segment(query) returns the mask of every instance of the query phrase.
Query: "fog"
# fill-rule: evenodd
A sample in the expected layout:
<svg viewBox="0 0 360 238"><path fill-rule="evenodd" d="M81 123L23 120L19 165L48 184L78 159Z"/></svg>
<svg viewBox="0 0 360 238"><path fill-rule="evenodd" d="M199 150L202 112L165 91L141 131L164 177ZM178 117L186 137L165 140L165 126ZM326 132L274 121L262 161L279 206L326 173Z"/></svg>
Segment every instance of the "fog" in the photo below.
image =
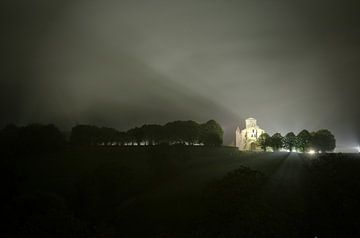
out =
<svg viewBox="0 0 360 238"><path fill-rule="evenodd" d="M19 0L2 2L3 30L1 64L1 111L0 126L10 123L26 124L32 122L55 123L65 130L78 123L88 123L114 127L121 130L146 123L165 123L172 120L192 120L203 122L212 119L219 121L225 130L225 144L231 143L236 125L244 126L244 118L255 117L262 128L271 134L278 131L284 133L291 131L298 132L304 128L311 130L326 128L334 132L340 146L354 146L360 142L360 110L357 104L358 98L360 71L360 16L357 11L360 5L357 1L269 1L200 0L196 1L72 1Z"/></svg>

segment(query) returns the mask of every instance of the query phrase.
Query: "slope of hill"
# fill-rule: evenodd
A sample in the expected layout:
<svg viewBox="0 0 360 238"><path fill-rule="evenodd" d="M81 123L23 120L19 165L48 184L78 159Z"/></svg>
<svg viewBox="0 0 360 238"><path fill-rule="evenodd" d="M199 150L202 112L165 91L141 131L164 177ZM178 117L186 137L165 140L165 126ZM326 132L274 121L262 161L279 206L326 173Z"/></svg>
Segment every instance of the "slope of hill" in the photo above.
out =
<svg viewBox="0 0 360 238"><path fill-rule="evenodd" d="M53 232L63 234L67 237L146 237L232 237L240 235L247 237L278 237L286 234L290 237L300 237L307 235L325 234L330 228L337 229L334 225L330 226L336 219L327 217L328 221L325 225L320 222L325 219L320 213L313 212L333 209L332 201L345 201L354 211L346 210L347 219L360 209L358 198L351 196L351 191L360 191L360 179L354 177L353 181L347 178L347 170L354 176L356 170L360 165L358 155L348 156L335 154L310 157L293 153L250 153L242 152L230 147L215 148L207 147L159 146L157 147L70 147L58 154L36 157L18 158L14 166L14 172L8 180L16 183L11 201L5 210L10 222L9 229L18 233L39 236L38 232L55 237ZM321 199L322 193L328 193L333 189L346 189L341 193L334 194L329 203ZM343 188L331 178L335 178L348 186ZM337 212L343 211L342 207L335 207Z"/></svg>

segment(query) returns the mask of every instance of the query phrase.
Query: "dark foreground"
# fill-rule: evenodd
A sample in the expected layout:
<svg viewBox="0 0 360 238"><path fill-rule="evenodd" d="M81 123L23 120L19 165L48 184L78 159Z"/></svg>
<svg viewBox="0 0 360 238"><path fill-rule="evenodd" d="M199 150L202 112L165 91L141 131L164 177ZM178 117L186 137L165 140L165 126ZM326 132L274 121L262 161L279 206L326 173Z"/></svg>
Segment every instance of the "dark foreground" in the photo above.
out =
<svg viewBox="0 0 360 238"><path fill-rule="evenodd" d="M1 203L1 217L6 220L1 229L2 237L316 237L360 237L360 156L356 154L330 154L318 156L310 156L293 153L241 153L231 148L161 147L149 148L68 148L57 154L3 159L1 169L3 195Z"/></svg>

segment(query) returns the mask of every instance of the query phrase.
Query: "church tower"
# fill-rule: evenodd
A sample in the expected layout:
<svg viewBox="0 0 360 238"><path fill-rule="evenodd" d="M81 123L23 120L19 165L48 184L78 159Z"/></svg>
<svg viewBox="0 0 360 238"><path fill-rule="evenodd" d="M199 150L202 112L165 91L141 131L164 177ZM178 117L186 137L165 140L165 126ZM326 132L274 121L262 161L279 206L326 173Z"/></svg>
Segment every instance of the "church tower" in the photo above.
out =
<svg viewBox="0 0 360 238"><path fill-rule="evenodd" d="M238 126L235 132L236 139L236 143L235 143L239 150L248 151L256 151L260 149L256 143L257 140L261 134L265 133L265 131L260 128L257 124L257 120L253 118L249 118L245 120L246 129L241 130Z"/></svg>

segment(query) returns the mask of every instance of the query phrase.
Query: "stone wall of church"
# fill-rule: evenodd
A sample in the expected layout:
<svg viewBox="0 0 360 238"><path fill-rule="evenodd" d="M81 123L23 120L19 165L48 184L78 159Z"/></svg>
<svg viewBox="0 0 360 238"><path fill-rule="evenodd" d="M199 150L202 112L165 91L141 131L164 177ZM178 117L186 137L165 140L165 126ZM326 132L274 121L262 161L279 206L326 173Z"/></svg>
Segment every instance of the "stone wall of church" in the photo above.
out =
<svg viewBox="0 0 360 238"><path fill-rule="evenodd" d="M260 150L259 146L257 146L256 142L260 135L266 132L258 126L257 125L256 119L252 118L250 118L246 120L246 128L242 130L238 127L236 130L235 134L236 138L235 139L236 143L235 143L239 150L249 151L253 151Z"/></svg>

